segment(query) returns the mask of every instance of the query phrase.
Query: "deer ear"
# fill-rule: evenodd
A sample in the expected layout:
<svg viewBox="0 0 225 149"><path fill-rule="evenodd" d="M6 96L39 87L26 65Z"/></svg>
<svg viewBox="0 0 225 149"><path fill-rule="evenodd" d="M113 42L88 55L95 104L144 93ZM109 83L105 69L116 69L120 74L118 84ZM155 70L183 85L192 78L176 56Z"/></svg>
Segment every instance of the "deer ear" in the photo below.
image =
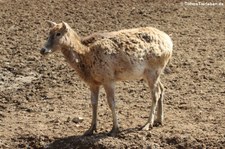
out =
<svg viewBox="0 0 225 149"><path fill-rule="evenodd" d="M62 22L63 26L63 29L66 31L70 28L68 24L66 22Z"/></svg>
<svg viewBox="0 0 225 149"><path fill-rule="evenodd" d="M53 27L57 25L55 22L49 20L45 21L48 23L49 27Z"/></svg>

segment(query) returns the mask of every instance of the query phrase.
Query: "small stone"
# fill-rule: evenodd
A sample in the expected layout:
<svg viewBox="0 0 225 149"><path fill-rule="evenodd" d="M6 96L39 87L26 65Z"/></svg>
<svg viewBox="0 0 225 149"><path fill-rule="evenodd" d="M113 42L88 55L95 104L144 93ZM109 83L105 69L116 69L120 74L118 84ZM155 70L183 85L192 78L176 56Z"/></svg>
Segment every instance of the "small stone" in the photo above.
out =
<svg viewBox="0 0 225 149"><path fill-rule="evenodd" d="M142 138L143 141L146 141L146 137L144 135Z"/></svg>
<svg viewBox="0 0 225 149"><path fill-rule="evenodd" d="M81 123L84 119L81 117L76 117L72 119L72 123L73 122L77 124L77 123Z"/></svg>
<svg viewBox="0 0 225 149"><path fill-rule="evenodd" d="M71 118L69 116L66 121L66 122L70 122L71 120Z"/></svg>
<svg viewBox="0 0 225 149"><path fill-rule="evenodd" d="M81 126L78 124L76 124L75 127L79 128Z"/></svg>

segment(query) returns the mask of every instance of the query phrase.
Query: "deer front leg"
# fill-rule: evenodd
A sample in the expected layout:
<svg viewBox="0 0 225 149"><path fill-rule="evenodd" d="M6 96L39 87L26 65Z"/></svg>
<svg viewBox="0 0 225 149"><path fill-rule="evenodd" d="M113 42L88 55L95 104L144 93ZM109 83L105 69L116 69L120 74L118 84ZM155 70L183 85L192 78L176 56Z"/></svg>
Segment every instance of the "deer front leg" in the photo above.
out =
<svg viewBox="0 0 225 149"><path fill-rule="evenodd" d="M116 136L119 131L118 122L116 113L115 108L115 103L114 88L114 83L106 83L108 84L104 84L104 88L107 95L107 100L110 108L112 112L113 121L113 125L112 129L109 133L109 135L114 136Z"/></svg>
<svg viewBox="0 0 225 149"><path fill-rule="evenodd" d="M99 86L92 86L90 87L91 93L91 97L92 113L92 120L90 128L83 134L85 135L92 135L93 133L93 131L97 131L97 112L98 100L99 90Z"/></svg>

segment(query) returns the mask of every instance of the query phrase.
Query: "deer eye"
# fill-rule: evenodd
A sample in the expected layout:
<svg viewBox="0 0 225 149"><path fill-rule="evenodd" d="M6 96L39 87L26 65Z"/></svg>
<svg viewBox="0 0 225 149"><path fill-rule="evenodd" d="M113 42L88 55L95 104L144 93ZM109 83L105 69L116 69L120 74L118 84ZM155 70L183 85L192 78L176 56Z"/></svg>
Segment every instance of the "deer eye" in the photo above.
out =
<svg viewBox="0 0 225 149"><path fill-rule="evenodd" d="M62 34L60 33L56 33L56 36L60 36Z"/></svg>

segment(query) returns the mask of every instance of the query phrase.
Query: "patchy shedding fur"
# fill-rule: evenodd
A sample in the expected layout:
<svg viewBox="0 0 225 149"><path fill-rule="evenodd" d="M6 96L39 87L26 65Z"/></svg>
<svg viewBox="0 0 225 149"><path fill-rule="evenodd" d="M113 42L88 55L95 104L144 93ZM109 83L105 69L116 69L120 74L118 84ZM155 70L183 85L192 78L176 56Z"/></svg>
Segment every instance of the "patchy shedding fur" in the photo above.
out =
<svg viewBox="0 0 225 149"><path fill-rule="evenodd" d="M92 134L95 129L96 131L97 111L97 106L99 87L101 84L105 89L109 105L112 111L113 121L113 127L111 133L112 135L116 135L119 129L115 110L114 89L114 84L116 81L141 79L142 78L146 80L151 90L153 100L149 118L143 129L147 130L153 126L155 110L158 105L157 122L162 124L163 120L163 99L164 89L159 77L171 57L173 45L169 36L165 33L155 28L149 27L123 30L112 32L95 33L81 39L71 28L67 23L63 23L57 24L53 22L49 22L51 29L49 37L44 47L41 51L42 54L46 54L60 49L68 62L78 73L81 78L90 86L93 114L91 127L85 134L87 135Z"/></svg>

